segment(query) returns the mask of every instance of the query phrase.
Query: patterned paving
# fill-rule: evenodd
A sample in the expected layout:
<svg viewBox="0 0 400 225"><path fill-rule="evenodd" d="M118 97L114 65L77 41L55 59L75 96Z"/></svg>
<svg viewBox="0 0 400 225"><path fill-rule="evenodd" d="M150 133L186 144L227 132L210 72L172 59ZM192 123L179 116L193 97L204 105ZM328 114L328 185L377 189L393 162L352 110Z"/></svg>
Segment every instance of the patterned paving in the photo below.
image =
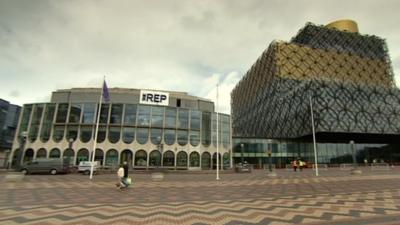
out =
<svg viewBox="0 0 400 225"><path fill-rule="evenodd" d="M215 181L214 175L168 175L164 182L151 182L148 174L134 175L137 179L133 187L123 191L117 190L113 187L115 180L113 175L99 175L94 182L88 181L86 177L73 175L61 176L30 176L27 181L19 183L2 182L0 189L0 224L200 224L324 224L328 225L339 224L400 224L400 174L396 171L383 174L365 174L361 176L334 176L314 177L304 174L294 178L281 177L276 179L266 178L265 174L258 172L248 175L238 174L224 175L221 181Z"/></svg>

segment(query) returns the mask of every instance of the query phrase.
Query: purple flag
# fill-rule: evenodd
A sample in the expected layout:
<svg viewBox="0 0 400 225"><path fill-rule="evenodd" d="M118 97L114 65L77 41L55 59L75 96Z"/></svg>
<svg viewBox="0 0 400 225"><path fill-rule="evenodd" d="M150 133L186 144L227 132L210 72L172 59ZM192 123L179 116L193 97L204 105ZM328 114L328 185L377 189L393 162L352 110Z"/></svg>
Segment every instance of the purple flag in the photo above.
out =
<svg viewBox="0 0 400 225"><path fill-rule="evenodd" d="M102 97L103 95L104 102L109 102L110 100L110 98L108 88L105 80L104 80L102 92Z"/></svg>

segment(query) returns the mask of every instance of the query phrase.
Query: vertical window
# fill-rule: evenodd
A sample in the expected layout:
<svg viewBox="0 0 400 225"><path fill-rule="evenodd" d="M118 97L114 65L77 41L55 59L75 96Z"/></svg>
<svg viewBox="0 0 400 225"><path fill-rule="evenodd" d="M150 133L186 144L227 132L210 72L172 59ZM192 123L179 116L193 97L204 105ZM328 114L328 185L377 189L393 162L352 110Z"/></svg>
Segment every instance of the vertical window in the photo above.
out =
<svg viewBox="0 0 400 225"><path fill-rule="evenodd" d="M95 119L95 114L96 104L94 103L85 103L84 106L84 110L83 114L82 123L89 124L94 123Z"/></svg>
<svg viewBox="0 0 400 225"><path fill-rule="evenodd" d="M230 144L230 117L226 115L221 115L221 129L222 141L221 139L224 148L228 148L228 147Z"/></svg>
<svg viewBox="0 0 400 225"><path fill-rule="evenodd" d="M43 105L41 104L39 105L35 105L31 122L28 137L31 142L37 141L36 140L38 135L40 122L42 117L43 109Z"/></svg>
<svg viewBox="0 0 400 225"><path fill-rule="evenodd" d="M56 123L65 123L67 118L68 109L69 105L68 103L60 103L58 106L56 118Z"/></svg>
<svg viewBox="0 0 400 225"><path fill-rule="evenodd" d="M71 125L67 127L67 133L66 138L68 142L71 138L75 141L77 139L78 133L78 126L71 126Z"/></svg>
<svg viewBox="0 0 400 225"><path fill-rule="evenodd" d="M190 154L190 158L189 163L190 161L190 167L199 167L200 163L200 158L199 153L195 152L193 152Z"/></svg>
<svg viewBox="0 0 400 225"><path fill-rule="evenodd" d="M180 151L177 155L177 166L180 167L187 167L188 162L187 153L183 151Z"/></svg>
<svg viewBox="0 0 400 225"><path fill-rule="evenodd" d="M202 155L201 162L202 169L210 169L211 167L211 157L210 153L206 152L205 151Z"/></svg>
<svg viewBox="0 0 400 225"><path fill-rule="evenodd" d="M61 151L57 148L55 148L50 151L49 158L60 158L61 156Z"/></svg>
<svg viewBox="0 0 400 225"><path fill-rule="evenodd" d="M137 105L130 104L126 104L125 107L124 121L124 125L135 126L136 124L136 119Z"/></svg>
<svg viewBox="0 0 400 225"><path fill-rule="evenodd" d="M81 109L82 107L80 103L79 104L77 103L73 103L75 104L71 104L69 118L69 123L78 123L80 122L81 112L82 111Z"/></svg>
<svg viewBox="0 0 400 225"><path fill-rule="evenodd" d="M46 149L42 148L41 148L37 151L36 158L46 158L47 157L47 153Z"/></svg>
<svg viewBox="0 0 400 225"><path fill-rule="evenodd" d="M109 110L110 106L109 104L102 104L101 108L100 119L99 118L100 123L106 124L107 123L108 123Z"/></svg>
<svg viewBox="0 0 400 225"><path fill-rule="evenodd" d="M148 140L149 133L149 129L147 128L137 128L137 135L136 140L137 138L138 143L142 144L146 144Z"/></svg>
<svg viewBox="0 0 400 225"><path fill-rule="evenodd" d="M202 144L207 147L211 144L211 113L207 112L203 112L202 115L202 123L201 132Z"/></svg>
<svg viewBox="0 0 400 225"><path fill-rule="evenodd" d="M110 142L112 143L116 143L118 142L120 138L120 133L121 129L118 125L118 127L110 126L109 129L108 137Z"/></svg>
<svg viewBox="0 0 400 225"><path fill-rule="evenodd" d="M173 145L175 142L176 135L176 131L174 130L169 129L165 129L164 132L164 142L168 145Z"/></svg>
<svg viewBox="0 0 400 225"><path fill-rule="evenodd" d="M190 133L190 142L192 146L198 146L199 142L200 142L200 133L199 131L195 131L191 130Z"/></svg>
<svg viewBox="0 0 400 225"><path fill-rule="evenodd" d="M42 141L43 142L47 142L50 138L51 131L52 125L53 120L55 111L55 104L46 104L46 108L42 125L40 137Z"/></svg>
<svg viewBox="0 0 400 225"><path fill-rule="evenodd" d="M151 142L156 145L161 143L162 139L162 131L163 130L159 129L152 128L151 131Z"/></svg>
<svg viewBox="0 0 400 225"><path fill-rule="evenodd" d="M106 137L106 126L99 126L98 131L97 139L97 143L101 143L105 141Z"/></svg>
<svg viewBox="0 0 400 225"><path fill-rule="evenodd" d="M211 132L212 138L212 143L214 147L216 147L217 139L217 118L216 113L212 113L212 128Z"/></svg>
<svg viewBox="0 0 400 225"><path fill-rule="evenodd" d="M106 155L106 159L105 164L106 166L110 166L112 168L117 168L118 164L118 154L117 150L113 149L111 149L107 151Z"/></svg>
<svg viewBox="0 0 400 225"><path fill-rule="evenodd" d="M151 110L150 106L144 105L139 105L138 108L138 115L137 126L147 126L147 128L150 124L150 110Z"/></svg>
<svg viewBox="0 0 400 225"><path fill-rule="evenodd" d="M174 108L166 108L165 113L165 128L171 128L175 129L176 127L176 109Z"/></svg>
<svg viewBox="0 0 400 225"><path fill-rule="evenodd" d="M22 119L21 120L19 133L21 134L22 132L27 131L28 125L30 118L31 113L32 111L33 105L25 105L23 111Z"/></svg>
<svg viewBox="0 0 400 225"><path fill-rule="evenodd" d="M133 142L134 141L135 133L135 128L133 127L124 127L123 130L123 141L124 143L129 144Z"/></svg>
<svg viewBox="0 0 400 225"><path fill-rule="evenodd" d="M161 155L159 151L157 150L155 150L151 152L149 156L149 165L152 166L161 166Z"/></svg>
<svg viewBox="0 0 400 225"><path fill-rule="evenodd" d="M88 161L89 159L89 151L86 149L80 149L77 154L77 158L76 159L77 163L75 164L79 165L79 162L82 161Z"/></svg>
<svg viewBox="0 0 400 225"><path fill-rule="evenodd" d="M122 120L122 115L123 105L121 104L112 104L111 111L110 124L121 124Z"/></svg>
<svg viewBox="0 0 400 225"><path fill-rule="evenodd" d="M140 150L136 152L135 157L135 166L143 166L143 167L147 166L147 155L145 151L144 150Z"/></svg>
<svg viewBox="0 0 400 225"><path fill-rule="evenodd" d="M81 126L80 135L80 140L84 143L86 143L90 141L92 137L92 126Z"/></svg>
<svg viewBox="0 0 400 225"><path fill-rule="evenodd" d="M164 111L164 107L153 106L152 108L151 125L153 127L157 127L161 128L163 125Z"/></svg>
<svg viewBox="0 0 400 225"><path fill-rule="evenodd" d="M184 109L179 109L178 114L178 128L181 129L188 129L188 126L189 114L188 110Z"/></svg>
<svg viewBox="0 0 400 225"><path fill-rule="evenodd" d="M188 142L188 131L186 130L178 130L177 135L177 140L179 145L183 146L187 144Z"/></svg>
<svg viewBox="0 0 400 225"><path fill-rule="evenodd" d="M63 139L64 135L64 132L65 126L61 125L55 125L54 128L53 134L53 138L54 142L59 142Z"/></svg>
<svg viewBox="0 0 400 225"><path fill-rule="evenodd" d="M201 112L197 111L191 111L190 128L192 130L200 130L200 124Z"/></svg>

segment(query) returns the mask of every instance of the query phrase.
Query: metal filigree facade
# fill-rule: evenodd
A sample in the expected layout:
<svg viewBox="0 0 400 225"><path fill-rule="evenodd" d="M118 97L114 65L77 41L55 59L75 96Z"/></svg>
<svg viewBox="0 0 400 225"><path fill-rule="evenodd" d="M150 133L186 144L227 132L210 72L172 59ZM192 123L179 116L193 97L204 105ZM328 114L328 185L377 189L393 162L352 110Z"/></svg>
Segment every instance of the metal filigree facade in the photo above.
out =
<svg viewBox="0 0 400 225"><path fill-rule="evenodd" d="M400 135L400 92L395 86L393 72L385 41L379 37L341 31L309 23L289 42L273 42L235 87L231 94L233 132L234 136L247 137L286 138L298 138L311 135L310 96L313 103L313 111L315 118L316 133L336 133Z"/></svg>

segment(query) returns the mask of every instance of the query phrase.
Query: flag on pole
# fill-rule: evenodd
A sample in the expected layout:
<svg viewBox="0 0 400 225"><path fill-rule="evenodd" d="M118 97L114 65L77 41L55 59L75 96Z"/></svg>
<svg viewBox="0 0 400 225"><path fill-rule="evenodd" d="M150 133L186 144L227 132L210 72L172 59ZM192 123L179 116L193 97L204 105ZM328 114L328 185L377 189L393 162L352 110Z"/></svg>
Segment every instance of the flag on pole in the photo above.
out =
<svg viewBox="0 0 400 225"><path fill-rule="evenodd" d="M110 100L110 98L108 88L105 80L104 79L103 85L102 94L104 101L105 102L109 102Z"/></svg>

